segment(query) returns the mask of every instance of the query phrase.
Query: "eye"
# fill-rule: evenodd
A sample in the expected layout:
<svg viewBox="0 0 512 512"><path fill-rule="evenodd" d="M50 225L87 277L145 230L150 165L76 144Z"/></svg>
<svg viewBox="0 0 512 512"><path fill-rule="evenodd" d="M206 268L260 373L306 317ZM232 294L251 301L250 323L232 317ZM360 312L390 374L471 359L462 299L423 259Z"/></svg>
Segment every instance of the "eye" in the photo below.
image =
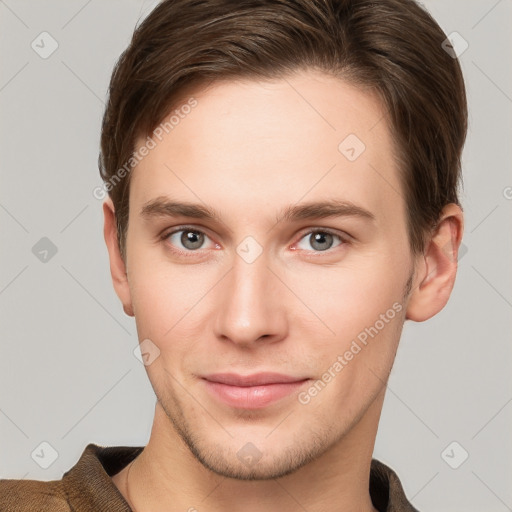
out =
<svg viewBox="0 0 512 512"><path fill-rule="evenodd" d="M190 227L185 227L181 227L163 235L162 239L166 241L171 245L177 248L179 252L194 252L200 249L204 249L209 247L203 247L206 241L210 241L212 248L217 246L213 243L206 234L201 231Z"/></svg>
<svg viewBox="0 0 512 512"><path fill-rule="evenodd" d="M340 235L324 230L317 229L319 230L310 231L304 235L298 243L297 247L304 250L311 250L310 247L316 252L326 251L334 247L341 245L347 241ZM335 244L336 238L340 242Z"/></svg>

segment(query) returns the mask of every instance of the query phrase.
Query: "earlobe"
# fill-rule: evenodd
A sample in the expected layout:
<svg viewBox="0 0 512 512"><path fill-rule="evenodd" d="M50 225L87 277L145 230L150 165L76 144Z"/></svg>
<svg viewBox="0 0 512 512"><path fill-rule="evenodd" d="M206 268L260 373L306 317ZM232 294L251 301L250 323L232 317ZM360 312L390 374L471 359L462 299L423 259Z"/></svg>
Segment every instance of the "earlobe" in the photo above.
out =
<svg viewBox="0 0 512 512"><path fill-rule="evenodd" d="M426 247L421 265L418 265L419 272L415 287L411 293L406 312L406 318L418 322L425 321L441 311L448 301L454 285L457 269L457 258L463 232L463 216L461 208L452 203L445 206L441 214L439 222Z"/></svg>
<svg viewBox="0 0 512 512"><path fill-rule="evenodd" d="M134 316L130 289L127 275L125 262L122 257L119 248L115 212L114 206L110 197L106 198L103 204L104 222L104 237L109 256L111 276L114 288L123 305L124 312L129 316Z"/></svg>

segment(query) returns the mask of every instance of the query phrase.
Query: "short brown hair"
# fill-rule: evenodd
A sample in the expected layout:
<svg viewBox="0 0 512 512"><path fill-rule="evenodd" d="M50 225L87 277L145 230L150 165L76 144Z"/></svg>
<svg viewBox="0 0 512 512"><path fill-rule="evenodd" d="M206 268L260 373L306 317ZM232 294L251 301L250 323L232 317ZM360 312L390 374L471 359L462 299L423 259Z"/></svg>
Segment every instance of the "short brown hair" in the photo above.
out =
<svg viewBox="0 0 512 512"><path fill-rule="evenodd" d="M408 216L407 221L410 246L414 253L423 251L427 236L435 226L443 207L449 203L459 204L458 187L461 180L461 155L467 131L467 108L464 82L459 62L441 47L446 36L434 19L413 0L163 0L135 30L131 42L116 64L111 79L107 106L103 117L99 163L100 173L115 207L119 246L124 258L128 217L130 173L126 170L138 138L150 136L186 88L220 80L245 78L257 80L279 78L302 69L315 69L376 91L387 110L391 129L401 162L400 170Z"/></svg>

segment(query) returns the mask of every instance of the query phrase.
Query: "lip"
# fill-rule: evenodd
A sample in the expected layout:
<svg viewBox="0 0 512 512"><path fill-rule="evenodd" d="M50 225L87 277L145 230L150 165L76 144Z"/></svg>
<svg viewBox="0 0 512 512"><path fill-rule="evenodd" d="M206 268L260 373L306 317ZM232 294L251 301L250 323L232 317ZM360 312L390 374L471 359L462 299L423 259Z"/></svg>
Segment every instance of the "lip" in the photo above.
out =
<svg viewBox="0 0 512 512"><path fill-rule="evenodd" d="M306 382L310 380L309 378L299 377L294 377L272 372L265 372L245 376L232 373L222 373L214 374L203 377L208 392L215 398L232 407L246 409L261 409L289 395L300 388Z"/></svg>

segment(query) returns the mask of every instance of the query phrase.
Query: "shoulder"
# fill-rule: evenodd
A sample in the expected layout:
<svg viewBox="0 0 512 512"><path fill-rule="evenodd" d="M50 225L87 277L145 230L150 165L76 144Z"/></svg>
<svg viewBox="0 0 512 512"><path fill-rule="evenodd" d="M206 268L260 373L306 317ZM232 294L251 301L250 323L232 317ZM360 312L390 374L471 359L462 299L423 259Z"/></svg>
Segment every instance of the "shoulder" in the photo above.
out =
<svg viewBox="0 0 512 512"><path fill-rule="evenodd" d="M60 480L41 481L35 480L11 479L0 479L0 512L39 512L43 511L56 512L83 512L87 511L96 512L107 510L116 510L124 512L130 512L130 508L113 482L112 477L120 471L140 453L145 447L112 446L106 447L90 443L84 450L75 465L65 472Z"/></svg>
<svg viewBox="0 0 512 512"><path fill-rule="evenodd" d="M373 504L379 511L392 512L419 512L408 500L401 482L395 471L382 462L376 459L372 459L371 463L370 482L370 494Z"/></svg>
<svg viewBox="0 0 512 512"><path fill-rule="evenodd" d="M60 480L47 481L4 479L0 479L0 510L12 512L38 512L42 510L50 510L53 512L70 512L64 488Z"/></svg>

